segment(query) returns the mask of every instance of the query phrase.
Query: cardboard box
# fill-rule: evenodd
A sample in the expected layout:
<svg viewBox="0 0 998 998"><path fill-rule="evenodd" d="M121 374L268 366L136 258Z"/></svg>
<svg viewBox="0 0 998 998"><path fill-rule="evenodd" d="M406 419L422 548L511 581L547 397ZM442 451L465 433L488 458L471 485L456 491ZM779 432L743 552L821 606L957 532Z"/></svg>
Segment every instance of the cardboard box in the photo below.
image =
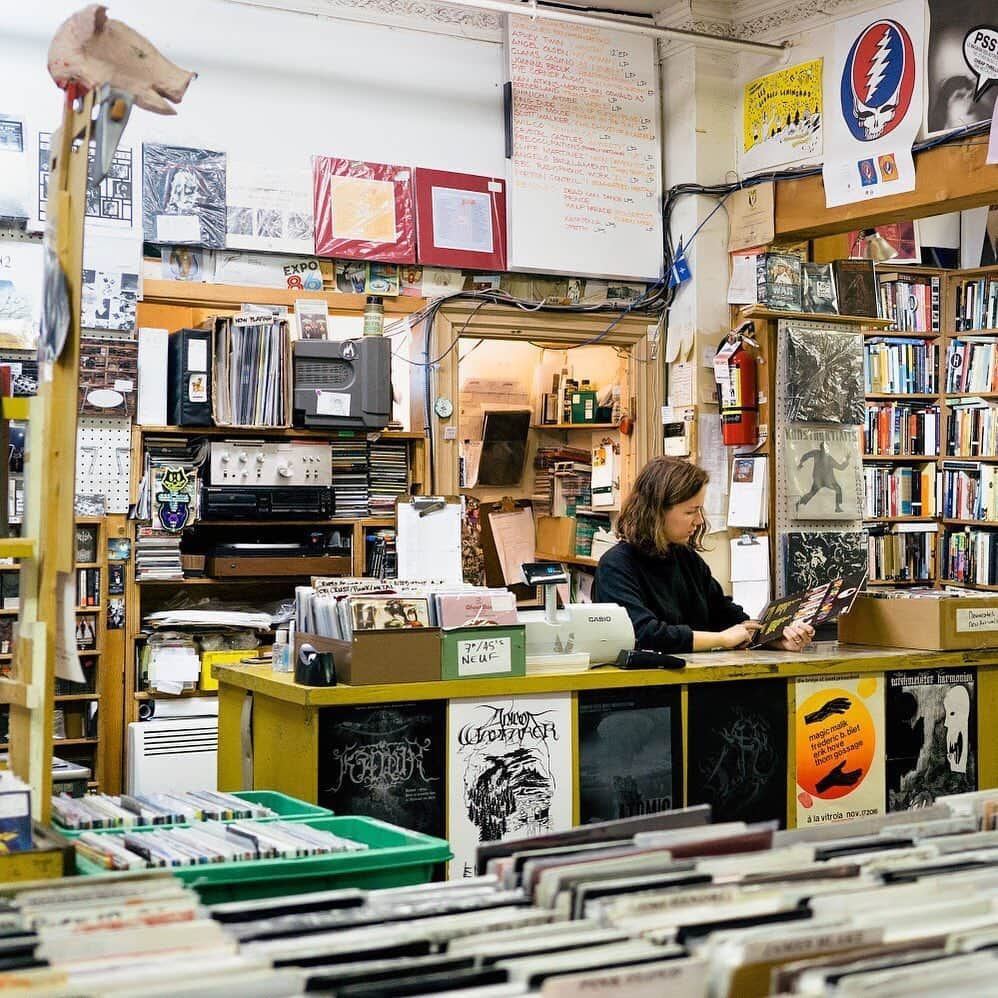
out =
<svg viewBox="0 0 998 998"><path fill-rule="evenodd" d="M214 675L214 665L219 664L230 664L237 663L248 657L255 657L258 653L258 647L245 650L240 650L205 652L201 654L201 669L198 687L202 690L217 690L220 686Z"/></svg>
<svg viewBox="0 0 998 998"><path fill-rule="evenodd" d="M449 629L442 632L442 661L441 672L443 680L471 679L505 677L523 677L526 673L525 638L525 625L487 626Z"/></svg>
<svg viewBox="0 0 998 998"><path fill-rule="evenodd" d="M928 650L958 650L998 648L998 596L895 599L883 599L860 594L849 612L838 620L839 640L844 643Z"/></svg>
<svg viewBox="0 0 998 998"><path fill-rule="evenodd" d="M596 422L597 404L597 392L588 391L576 391L571 393L571 422L582 424Z"/></svg>
<svg viewBox="0 0 998 998"><path fill-rule="evenodd" d="M438 681L441 677L441 640L439 628L357 631L350 642L306 633L295 633L295 657L303 644L310 644L319 652L333 652L338 683L354 686Z"/></svg>
<svg viewBox="0 0 998 998"><path fill-rule="evenodd" d="M566 559L574 558L576 543L576 528L577 522L574 517L561 517L539 516L536 522L536 551L543 554Z"/></svg>

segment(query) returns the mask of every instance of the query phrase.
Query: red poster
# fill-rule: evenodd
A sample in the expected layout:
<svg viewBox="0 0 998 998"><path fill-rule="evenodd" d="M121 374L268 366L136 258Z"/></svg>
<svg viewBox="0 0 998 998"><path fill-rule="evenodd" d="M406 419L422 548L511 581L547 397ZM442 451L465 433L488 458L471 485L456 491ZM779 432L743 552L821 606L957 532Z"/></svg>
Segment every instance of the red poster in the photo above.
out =
<svg viewBox="0 0 998 998"><path fill-rule="evenodd" d="M410 167L317 156L313 158L313 177L315 220L315 251L317 255L351 259L364 259L401 263L414 263L416 258L415 219Z"/></svg>
<svg viewBox="0 0 998 998"><path fill-rule="evenodd" d="M500 179L419 168L415 172L415 183L419 263L426 265L477 270L506 271L506 205L505 182Z"/></svg>

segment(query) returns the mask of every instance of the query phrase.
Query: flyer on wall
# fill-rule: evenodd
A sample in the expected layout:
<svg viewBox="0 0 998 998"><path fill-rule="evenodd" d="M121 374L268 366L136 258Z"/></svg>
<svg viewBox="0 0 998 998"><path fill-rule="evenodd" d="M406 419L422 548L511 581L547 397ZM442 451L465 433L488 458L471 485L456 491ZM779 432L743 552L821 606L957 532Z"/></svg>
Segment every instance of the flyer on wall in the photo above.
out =
<svg viewBox="0 0 998 998"><path fill-rule="evenodd" d="M884 684L883 675L799 678L795 681L796 703L796 768L797 827L882 814L885 809Z"/></svg>
<svg viewBox="0 0 998 998"><path fill-rule="evenodd" d="M828 62L825 78L825 107L826 151L823 172L827 208L915 190L915 169L911 148L922 126L924 86L923 54L925 39L925 9L922 0L901 1L836 23L832 57Z"/></svg>

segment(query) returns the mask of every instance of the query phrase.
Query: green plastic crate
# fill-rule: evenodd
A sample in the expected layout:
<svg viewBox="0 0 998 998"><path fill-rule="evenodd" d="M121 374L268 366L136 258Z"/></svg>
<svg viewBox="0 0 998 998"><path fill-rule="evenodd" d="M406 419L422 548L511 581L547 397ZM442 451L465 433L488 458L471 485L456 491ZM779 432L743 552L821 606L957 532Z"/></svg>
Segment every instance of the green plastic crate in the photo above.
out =
<svg viewBox="0 0 998 998"><path fill-rule="evenodd" d="M329 809L297 799L277 791L263 790L232 792L231 795L255 804L265 806L276 812L276 816L253 819L234 819L268 822L279 820L298 821L310 818L333 816L333 812ZM85 830L65 829L53 820L52 827L65 837L73 839L87 831L102 833L112 832L160 830L171 827L184 826L191 823L184 822L154 825L131 826L126 829L89 829Z"/></svg>
<svg viewBox="0 0 998 998"><path fill-rule="evenodd" d="M223 863L189 867L174 867L171 872L197 891L203 903L210 904L350 887L373 889L403 886L429 882L433 876L435 866L451 860L452 854L447 841L362 816L332 816L304 820L312 827L368 844L369 850L333 855ZM78 872L89 875L109 872L77 855ZM108 834L124 834L124 830L109 830Z"/></svg>

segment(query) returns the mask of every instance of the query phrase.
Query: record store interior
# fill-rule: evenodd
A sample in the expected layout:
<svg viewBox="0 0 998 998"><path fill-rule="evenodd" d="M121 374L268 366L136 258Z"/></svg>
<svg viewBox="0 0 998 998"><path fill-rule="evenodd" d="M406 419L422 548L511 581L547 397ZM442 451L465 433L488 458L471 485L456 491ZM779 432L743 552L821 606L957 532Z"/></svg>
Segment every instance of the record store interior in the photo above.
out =
<svg viewBox="0 0 998 998"><path fill-rule="evenodd" d="M614 0L174 0L170 2L0 4L0 455L0 771L0 990L56 998L359 998L928 996L998 994L998 10L992 0Z"/></svg>

